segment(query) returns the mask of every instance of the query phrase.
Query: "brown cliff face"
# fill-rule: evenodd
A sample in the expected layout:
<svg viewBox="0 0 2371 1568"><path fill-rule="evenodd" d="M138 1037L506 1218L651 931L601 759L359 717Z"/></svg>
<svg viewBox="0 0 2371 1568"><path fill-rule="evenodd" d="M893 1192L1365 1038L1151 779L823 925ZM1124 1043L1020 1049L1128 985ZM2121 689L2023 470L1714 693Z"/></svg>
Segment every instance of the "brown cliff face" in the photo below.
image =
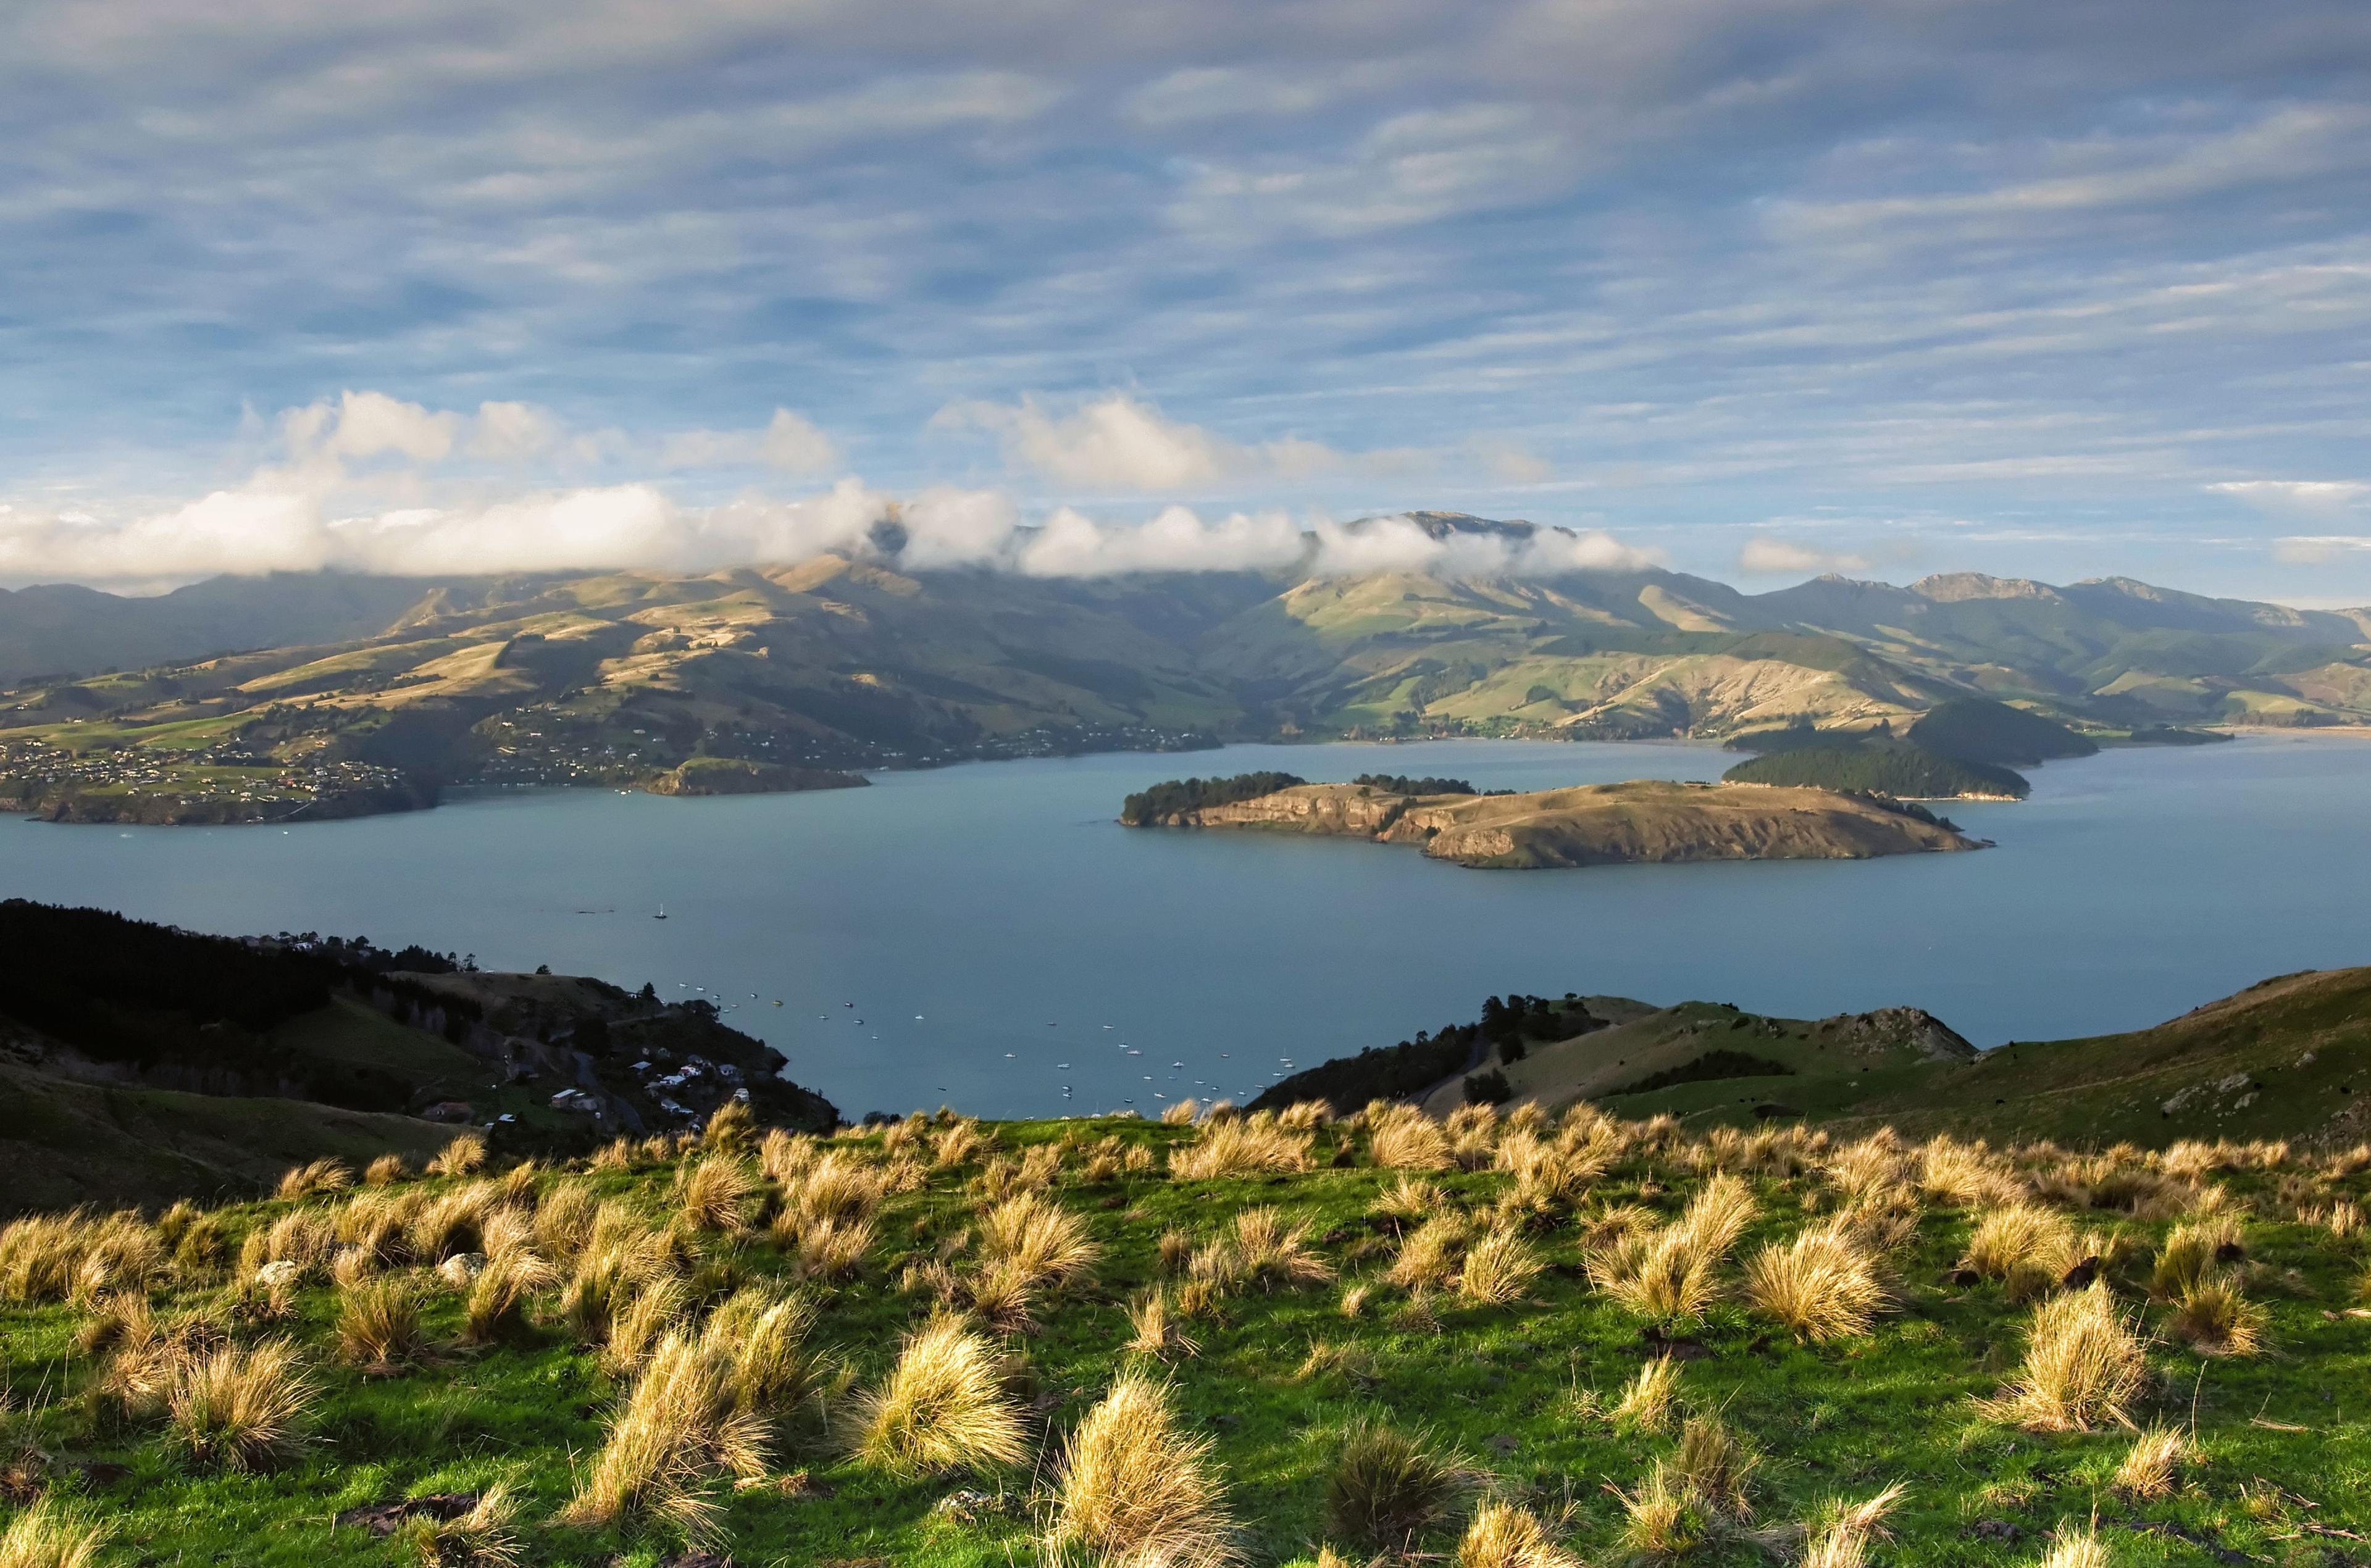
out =
<svg viewBox="0 0 2371 1568"><path fill-rule="evenodd" d="M1982 846L1947 827L1865 798L1810 788L1634 781L1510 795L1410 797L1355 785L1303 785L1246 801L1176 814L1172 824L1337 835L1421 846L1427 856L1473 867L1512 869L1731 859L1861 859L1904 853L1965 850Z"/></svg>

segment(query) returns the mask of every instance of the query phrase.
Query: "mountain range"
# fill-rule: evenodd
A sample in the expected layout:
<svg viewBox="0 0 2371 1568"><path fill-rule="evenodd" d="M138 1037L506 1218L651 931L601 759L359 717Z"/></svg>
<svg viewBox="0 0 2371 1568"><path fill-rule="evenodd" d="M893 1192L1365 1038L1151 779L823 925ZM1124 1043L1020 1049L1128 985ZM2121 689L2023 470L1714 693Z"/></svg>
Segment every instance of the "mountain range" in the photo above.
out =
<svg viewBox="0 0 2371 1568"><path fill-rule="evenodd" d="M2067 585L1952 572L1900 587L1828 576L1765 594L1654 568L1463 578L1426 572L1196 571L1079 579L980 571L903 571L894 529L871 552L694 574L615 571L444 579L299 575L212 580L145 600L69 586L0 593L0 746L24 804L64 788L202 796L234 787L268 798L289 778L398 796L393 781L639 782L703 754L804 768L875 767L1047 751L1190 745L1224 738L1527 733L1587 738L1718 736L1789 722L1866 731L1972 694L2013 701L2102 732L2201 723L2311 725L2371 723L2371 610L2322 612L2181 593L2117 577ZM1416 513L1427 533L1521 542L1544 532L1521 523Z"/></svg>

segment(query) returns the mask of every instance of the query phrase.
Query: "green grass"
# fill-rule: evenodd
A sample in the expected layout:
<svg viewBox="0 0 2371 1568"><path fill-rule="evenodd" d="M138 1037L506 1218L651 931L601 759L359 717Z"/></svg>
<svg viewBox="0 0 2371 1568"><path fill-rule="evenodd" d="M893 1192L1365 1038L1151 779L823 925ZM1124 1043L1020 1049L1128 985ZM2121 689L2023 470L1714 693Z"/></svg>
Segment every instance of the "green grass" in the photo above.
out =
<svg viewBox="0 0 2371 1568"><path fill-rule="evenodd" d="M2217 1178L2257 1206L2250 1290L2271 1308L2275 1355L2209 1363L2165 1343L2152 1347L2155 1386L2134 1418L2195 1425L2204 1458L2170 1499L2129 1505L2108 1492L2129 1435L2036 1435L1988 1424L1974 1409L2017 1362L2026 1309L1947 1278L1970 1230L1964 1213L1928 1207L1898 1269L1899 1306L1868 1338L1804 1349L1729 1298L1690 1336L1683 1403L1719 1416L1763 1452L1753 1496L1761 1525L1807 1518L1823 1497L1863 1497L1897 1480L1910 1489L1880 1562L1905 1567L2030 1560L2053 1526L2097 1513L2121 1563L2213 1562L2196 1542L2272 1562L2339 1561L2311 1554L2371 1524L2371 1355L2351 1306L2360 1250L2296 1218L2282 1186L2371 1201L2364 1175L2327 1178L2296 1164ZM1252 1564L1304 1562L1319 1543L1328 1457L1351 1425L1371 1420L1418 1429L1566 1529L1588 1562L1613 1562L1619 1515L1607 1487L1635 1488L1673 1439L1621 1428L1605 1412L1653 1349L1639 1321L1579 1278L1583 1236L1576 1216L1559 1212L1531 1237L1552 1265L1517 1307L1476 1309L1439 1295L1428 1320L1405 1317L1405 1295L1378 1284L1361 1317L1342 1316L1336 1286L1231 1295L1220 1321L1188 1325L1201 1350L1168 1369L1186 1428L1211 1436ZM445 1350L423 1370L374 1381L327 1362L334 1296L319 1280L297 1294L293 1331L321 1355L322 1422L306 1459L283 1470L238 1476L191 1469L147 1428L93 1430L77 1400L91 1364L74 1345L82 1313L60 1305L0 1304L0 1374L55 1458L56 1488L103 1510L118 1527L110 1562L305 1567L402 1562L394 1546L330 1522L345 1507L510 1482L526 1498L531 1562L654 1563L674 1548L660 1535L546 1528L599 1443L620 1387L547 1321L533 1343L486 1352L457 1349L458 1297L436 1293L425 1321ZM896 1482L840 1457L848 1423L795 1422L775 1468L807 1473L800 1495L764 1486L728 1496L725 1518L734 1562L788 1565L875 1561L950 1568L1033 1562L1036 1493L1066 1433L1123 1366L1129 1300L1157 1281L1162 1231L1213 1237L1243 1207L1274 1205L1325 1239L1320 1251L1347 1280L1375 1280L1391 1258L1366 1213L1396 1175L1364 1165L1361 1139L1329 1129L1319 1136L1320 1169L1301 1176L1174 1184L1154 1171L1089 1184L1074 1154L1053 1192L1087 1220L1104 1252L1091 1285L1038 1304L1038 1332L1013 1340L1012 1389L1033 1411L1033 1437L1049 1458L1035 1473ZM825 1293L819 1342L869 1385L929 1305L896 1289L896 1260L977 1225L977 1162L887 1201L871 1272ZM1697 1182L1673 1157L1632 1150L1589 1192L1579 1213L1636 1202L1670 1216ZM1816 1177L1763 1178L1744 1252L1825 1216L1836 1199ZM699 1241L705 1261L753 1277L781 1273L784 1259L762 1231ZM589 1177L603 1194L661 1215L672 1170L665 1166ZM2143 1248L2112 1275L2127 1308L2160 1319L2136 1287L2161 1223L2122 1222ZM1511 1179L1456 1170L1434 1178L1457 1204L1486 1208ZM1132 1145L1177 1143L1191 1130L1117 1121L1067 1124ZM195 1279L157 1289L158 1310L224 1309L221 1288ZM1068 1130L1042 1122L983 1129L1006 1156ZM272 1202L226 1211L235 1230L267 1225L292 1206ZM968 1523L935 1511L958 1488L989 1495ZM1699 1560L1739 1566L1770 1558L1739 1539ZM2024 1538L2013 1551L1972 1533L1981 1521L2013 1525ZM1418 1544L1438 1553L1454 1545L1453 1524ZM1356 1164L1324 1166L1337 1147ZM878 1136L846 1142L873 1156Z"/></svg>

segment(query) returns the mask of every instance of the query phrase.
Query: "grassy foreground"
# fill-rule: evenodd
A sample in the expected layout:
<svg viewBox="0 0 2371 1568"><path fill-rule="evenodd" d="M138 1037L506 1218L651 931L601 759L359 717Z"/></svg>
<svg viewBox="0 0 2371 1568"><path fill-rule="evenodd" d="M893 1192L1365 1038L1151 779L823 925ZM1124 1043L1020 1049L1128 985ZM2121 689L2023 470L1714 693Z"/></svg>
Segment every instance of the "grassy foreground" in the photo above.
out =
<svg viewBox="0 0 2371 1568"><path fill-rule="evenodd" d="M586 1161L493 1170L465 1137L421 1176L383 1161L362 1182L327 1161L292 1172L281 1199L208 1211L28 1217L0 1231L0 1341L9 1407L0 1443L0 1563L240 1563L1311 1564L1405 1556L1485 1568L1647 1562L1949 1564L2371 1562L2371 1363L2360 1296L2371 1149L2310 1157L2277 1144L2069 1150L1718 1128L1472 1106L1443 1123L1382 1102L1342 1121L1310 1104L1276 1114L980 1124L943 1114L818 1140L717 1116L704 1139L618 1146Z"/></svg>

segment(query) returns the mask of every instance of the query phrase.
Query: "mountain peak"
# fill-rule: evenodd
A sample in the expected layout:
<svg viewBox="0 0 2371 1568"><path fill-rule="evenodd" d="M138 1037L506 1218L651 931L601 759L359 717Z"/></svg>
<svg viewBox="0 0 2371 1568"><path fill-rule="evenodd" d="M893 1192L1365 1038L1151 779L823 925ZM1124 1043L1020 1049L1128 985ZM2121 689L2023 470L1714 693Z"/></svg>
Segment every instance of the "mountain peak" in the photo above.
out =
<svg viewBox="0 0 2371 1568"><path fill-rule="evenodd" d="M1910 591L1937 603L1990 599L2058 600L2063 596L2055 587L2030 580L1996 578L1981 572L1960 572L1932 574L1911 584Z"/></svg>

